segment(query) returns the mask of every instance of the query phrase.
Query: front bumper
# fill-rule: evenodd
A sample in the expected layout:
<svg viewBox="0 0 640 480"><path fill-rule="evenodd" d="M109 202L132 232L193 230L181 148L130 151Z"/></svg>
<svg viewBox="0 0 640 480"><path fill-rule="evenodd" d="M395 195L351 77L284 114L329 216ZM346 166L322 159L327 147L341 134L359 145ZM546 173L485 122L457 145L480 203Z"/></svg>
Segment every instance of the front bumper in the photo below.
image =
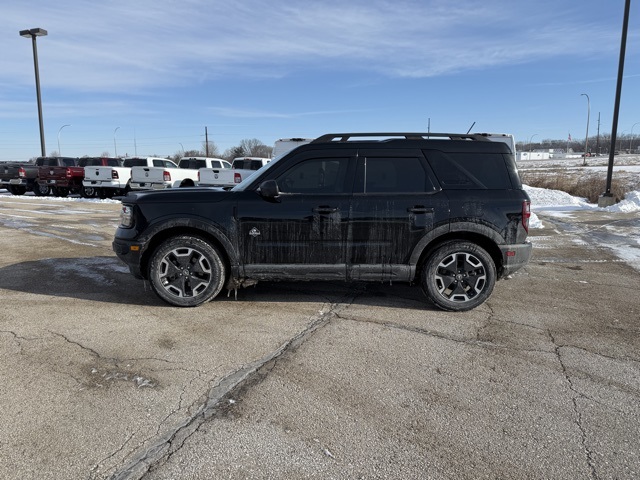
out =
<svg viewBox="0 0 640 480"><path fill-rule="evenodd" d="M128 267L131 273L135 278L142 279L144 278L141 268L141 252L139 248L139 244L117 239L112 242L112 248L120 260L122 260Z"/></svg>
<svg viewBox="0 0 640 480"><path fill-rule="evenodd" d="M507 276L515 272L529 263L532 253L532 245L529 241L522 244L503 245L499 246L502 254L502 266L501 277Z"/></svg>

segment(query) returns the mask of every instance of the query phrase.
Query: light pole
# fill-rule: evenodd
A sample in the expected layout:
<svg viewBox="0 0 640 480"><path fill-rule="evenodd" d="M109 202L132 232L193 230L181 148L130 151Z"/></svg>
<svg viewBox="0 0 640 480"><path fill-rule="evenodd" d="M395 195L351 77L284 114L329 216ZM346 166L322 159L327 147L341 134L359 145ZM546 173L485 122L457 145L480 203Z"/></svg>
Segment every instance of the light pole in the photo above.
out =
<svg viewBox="0 0 640 480"><path fill-rule="evenodd" d="M531 160L531 145L533 137L537 136L539 134L533 134L529 139L529 160Z"/></svg>
<svg viewBox="0 0 640 480"><path fill-rule="evenodd" d="M119 126L115 128L114 133L114 147L115 155L113 156L117 157L117 150L116 137L116 133L119 128L120 128Z"/></svg>
<svg viewBox="0 0 640 480"><path fill-rule="evenodd" d="M588 135L590 116L590 99L588 94L582 93L581 96L587 96L588 106L587 124L586 129L585 148L583 166L586 166L586 161L588 149Z"/></svg>
<svg viewBox="0 0 640 480"><path fill-rule="evenodd" d="M57 138L58 144L58 155L61 157L60 139L60 133L64 127L72 126L70 124L66 124L62 126L61 126L58 132Z"/></svg>
<svg viewBox="0 0 640 480"><path fill-rule="evenodd" d="M183 156L184 154L184 150L185 152L183 144L179 142L179 144L181 145L182 151Z"/></svg>
<svg viewBox="0 0 640 480"><path fill-rule="evenodd" d="M633 129L636 125L640 124L640 122L636 122L631 128L630 140L629 145L629 153L632 153L632 149L633 133Z"/></svg>
<svg viewBox="0 0 640 480"><path fill-rule="evenodd" d="M37 100L39 120L40 136L41 150L41 154L44 158L46 154L44 135L42 110L39 75L38 61L37 52L36 37L41 36L46 36L48 32L41 28L33 28L31 29L19 31L20 36L32 39L33 52L35 76Z"/></svg>

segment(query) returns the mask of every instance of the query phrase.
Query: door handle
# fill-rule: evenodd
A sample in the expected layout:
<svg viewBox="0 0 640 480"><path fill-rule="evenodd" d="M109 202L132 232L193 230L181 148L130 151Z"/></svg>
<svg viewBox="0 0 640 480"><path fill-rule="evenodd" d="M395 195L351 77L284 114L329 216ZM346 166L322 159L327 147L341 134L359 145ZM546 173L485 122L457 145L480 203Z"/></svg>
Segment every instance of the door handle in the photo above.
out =
<svg viewBox="0 0 640 480"><path fill-rule="evenodd" d="M313 213L325 214L329 214L334 213L339 210L338 209L337 207L323 206L319 206L312 209Z"/></svg>
<svg viewBox="0 0 640 480"><path fill-rule="evenodd" d="M423 206L419 205L418 205L411 207L407 208L407 211L413 213L420 214L433 213L434 209L432 208L427 208Z"/></svg>

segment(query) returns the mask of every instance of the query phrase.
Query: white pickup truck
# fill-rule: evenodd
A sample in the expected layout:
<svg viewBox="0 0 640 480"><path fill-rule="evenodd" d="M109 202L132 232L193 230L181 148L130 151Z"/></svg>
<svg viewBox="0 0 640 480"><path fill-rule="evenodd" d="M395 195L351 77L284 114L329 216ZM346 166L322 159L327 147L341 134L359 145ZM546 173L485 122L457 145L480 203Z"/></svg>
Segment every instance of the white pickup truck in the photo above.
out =
<svg viewBox="0 0 640 480"><path fill-rule="evenodd" d="M231 187L240 183L272 160L268 158L256 157L237 157L232 162L231 169L207 168L203 168L199 169L199 186Z"/></svg>
<svg viewBox="0 0 640 480"><path fill-rule="evenodd" d="M85 167L83 185L84 189L94 189L100 198L110 198L117 195L126 195L131 188L131 173L132 167L164 167L169 164L175 165L174 163L164 158L152 157L132 157L124 159L122 166L91 166Z"/></svg>
<svg viewBox="0 0 640 480"><path fill-rule="evenodd" d="M192 187L198 185L199 169L204 168L230 169L231 164L223 159L203 157L184 157L179 160L178 166L173 162L169 165L154 167L136 167L132 168L131 187L134 190L151 189L157 190L161 189L187 187Z"/></svg>

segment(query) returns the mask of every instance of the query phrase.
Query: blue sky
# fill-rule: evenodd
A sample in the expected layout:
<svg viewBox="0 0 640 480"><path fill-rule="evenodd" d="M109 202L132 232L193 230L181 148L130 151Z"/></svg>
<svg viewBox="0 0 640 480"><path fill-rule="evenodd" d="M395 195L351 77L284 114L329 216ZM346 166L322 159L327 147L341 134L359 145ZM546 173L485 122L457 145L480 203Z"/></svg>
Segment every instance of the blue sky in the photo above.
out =
<svg viewBox="0 0 640 480"><path fill-rule="evenodd" d="M97 2L74 0L33 0L4 4L0 21L0 160L24 160L41 154L31 40L20 37L18 31L38 27L48 30L48 36L37 39L46 147L47 154L59 150L65 156L112 154L169 155L203 146L205 127L221 153L244 139L256 138L271 146L277 138L314 137L330 132L385 131L426 131L430 123L431 132L466 132L475 121L473 131L511 133L520 141L585 137L588 104L591 110L589 133L596 134L600 114L600 132L611 132L625 0L536 0L362 0L354 1L222 0L120 0ZM618 133L640 135L640 10L632 4Z"/></svg>

